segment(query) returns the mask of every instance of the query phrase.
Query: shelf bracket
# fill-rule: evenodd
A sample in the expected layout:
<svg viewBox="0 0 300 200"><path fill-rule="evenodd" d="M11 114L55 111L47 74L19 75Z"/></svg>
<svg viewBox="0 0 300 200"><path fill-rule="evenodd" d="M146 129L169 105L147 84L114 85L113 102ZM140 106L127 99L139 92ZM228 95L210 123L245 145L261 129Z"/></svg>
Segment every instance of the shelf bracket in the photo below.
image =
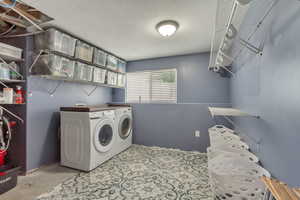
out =
<svg viewBox="0 0 300 200"><path fill-rule="evenodd" d="M95 92L98 87L98 85L97 85L89 92L85 92L87 91L83 89L84 93L88 96L90 96Z"/></svg>
<svg viewBox="0 0 300 200"><path fill-rule="evenodd" d="M262 55L262 49L261 49L257 47L256 47L247 41L243 39L240 38L240 44L245 47L249 50L256 54L261 55Z"/></svg>
<svg viewBox="0 0 300 200"><path fill-rule="evenodd" d="M36 64L39 58L44 52L44 50L40 50L38 54L35 58L33 62L29 68L29 71L31 74L33 66Z"/></svg>
<svg viewBox="0 0 300 200"><path fill-rule="evenodd" d="M48 92L50 96L53 96L57 90L64 82L65 81L59 81L58 83L54 88L53 90L52 88L52 90Z"/></svg>
<svg viewBox="0 0 300 200"><path fill-rule="evenodd" d="M1 106L0 107L0 113L3 113L3 109L5 111L20 121L22 122L20 123L24 123L24 120L20 117L17 115L13 113L7 109Z"/></svg>
<svg viewBox="0 0 300 200"><path fill-rule="evenodd" d="M5 87L8 88L9 88L6 84L1 81L0 80L0 84Z"/></svg>
<svg viewBox="0 0 300 200"><path fill-rule="evenodd" d="M230 73L231 75L235 76L235 73L230 70L226 67L224 66L219 66L222 68L226 71Z"/></svg>

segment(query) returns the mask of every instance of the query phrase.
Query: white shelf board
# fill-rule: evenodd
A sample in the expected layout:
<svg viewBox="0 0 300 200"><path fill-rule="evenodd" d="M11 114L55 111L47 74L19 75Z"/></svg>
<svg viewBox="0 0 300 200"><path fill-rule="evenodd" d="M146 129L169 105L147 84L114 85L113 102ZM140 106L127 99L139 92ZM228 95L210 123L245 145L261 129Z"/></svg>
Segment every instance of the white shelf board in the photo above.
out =
<svg viewBox="0 0 300 200"><path fill-rule="evenodd" d="M212 116L212 117L219 116L227 116L244 117L252 117L259 118L259 116L253 115L242 111L238 109L232 108L216 107L208 107L209 110Z"/></svg>

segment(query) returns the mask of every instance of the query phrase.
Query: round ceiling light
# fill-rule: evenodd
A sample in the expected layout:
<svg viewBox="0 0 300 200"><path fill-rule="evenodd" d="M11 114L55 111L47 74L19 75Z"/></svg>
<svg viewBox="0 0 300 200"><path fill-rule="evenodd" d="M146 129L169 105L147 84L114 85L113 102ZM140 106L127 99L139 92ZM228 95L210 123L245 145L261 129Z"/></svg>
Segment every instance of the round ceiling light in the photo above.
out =
<svg viewBox="0 0 300 200"><path fill-rule="evenodd" d="M179 28L179 24L175 21L171 20L165 20L167 21L163 21L157 24L156 28L159 33L163 36L166 37L172 36L177 30Z"/></svg>

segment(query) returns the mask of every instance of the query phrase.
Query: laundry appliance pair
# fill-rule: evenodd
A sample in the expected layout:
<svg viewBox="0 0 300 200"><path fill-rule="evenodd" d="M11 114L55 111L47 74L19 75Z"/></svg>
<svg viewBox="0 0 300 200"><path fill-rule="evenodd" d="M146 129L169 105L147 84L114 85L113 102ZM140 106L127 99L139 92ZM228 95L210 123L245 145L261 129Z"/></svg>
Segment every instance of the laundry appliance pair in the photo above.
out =
<svg viewBox="0 0 300 200"><path fill-rule="evenodd" d="M80 106L76 107L61 107L61 165L85 171L89 171L97 167L117 154L128 148L132 143L132 109L128 106L103 106L87 107Z"/></svg>

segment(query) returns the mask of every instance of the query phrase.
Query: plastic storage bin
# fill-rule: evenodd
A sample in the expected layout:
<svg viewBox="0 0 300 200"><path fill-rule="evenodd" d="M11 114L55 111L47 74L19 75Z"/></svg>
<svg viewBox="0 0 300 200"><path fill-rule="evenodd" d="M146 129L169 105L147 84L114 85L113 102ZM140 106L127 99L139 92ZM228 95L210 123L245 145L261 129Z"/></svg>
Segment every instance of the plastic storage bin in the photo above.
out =
<svg viewBox="0 0 300 200"><path fill-rule="evenodd" d="M126 76L123 74L118 74L118 80L117 85L120 87L125 87L126 85Z"/></svg>
<svg viewBox="0 0 300 200"><path fill-rule="evenodd" d="M76 46L75 57L82 60L90 62L92 62L93 56L93 49L95 49L91 46L81 41L77 40Z"/></svg>
<svg viewBox="0 0 300 200"><path fill-rule="evenodd" d="M22 54L23 50L19 48L3 43L0 42L0 55L4 57L8 57L16 59L20 59L22 58Z"/></svg>
<svg viewBox="0 0 300 200"><path fill-rule="evenodd" d="M74 72L75 62L73 61L57 55L51 54L46 54L48 55L44 55L40 56L37 62L32 69L31 73L34 75L45 75L61 77L72 79L74 76Z"/></svg>
<svg viewBox="0 0 300 200"><path fill-rule="evenodd" d="M117 73L109 71L107 73L107 84L112 85L117 85L117 80L118 78Z"/></svg>
<svg viewBox="0 0 300 200"><path fill-rule="evenodd" d="M51 28L46 30L46 32L39 34L34 37L35 43L35 48L39 50L47 50L47 49L60 52L70 56L74 56L75 49L76 39L72 37L53 28Z"/></svg>
<svg viewBox="0 0 300 200"><path fill-rule="evenodd" d="M106 59L107 55L106 53L100 50L95 48L94 50L93 63L97 65L99 65L105 67L106 63Z"/></svg>
<svg viewBox="0 0 300 200"><path fill-rule="evenodd" d="M108 55L107 58L107 68L112 70L117 71L118 67L118 59L115 57L111 55Z"/></svg>
<svg viewBox="0 0 300 200"><path fill-rule="evenodd" d="M126 62L119 59L118 60L118 72L122 73L126 73Z"/></svg>
<svg viewBox="0 0 300 200"><path fill-rule="evenodd" d="M74 78L75 80L84 81L92 81L93 73L93 67L85 64L84 63L76 62L75 67L75 74Z"/></svg>
<svg viewBox="0 0 300 200"><path fill-rule="evenodd" d="M9 80L10 78L10 70L7 64L3 63L0 63L0 79L5 80Z"/></svg>
<svg viewBox="0 0 300 200"><path fill-rule="evenodd" d="M17 184L17 179L20 169L20 167L17 167L13 168L6 170L0 172L0 194L2 194L10 190L16 186Z"/></svg>
<svg viewBox="0 0 300 200"><path fill-rule="evenodd" d="M96 68L95 66L93 74L93 82L100 83L105 83L105 81L107 70L105 70L100 68Z"/></svg>

